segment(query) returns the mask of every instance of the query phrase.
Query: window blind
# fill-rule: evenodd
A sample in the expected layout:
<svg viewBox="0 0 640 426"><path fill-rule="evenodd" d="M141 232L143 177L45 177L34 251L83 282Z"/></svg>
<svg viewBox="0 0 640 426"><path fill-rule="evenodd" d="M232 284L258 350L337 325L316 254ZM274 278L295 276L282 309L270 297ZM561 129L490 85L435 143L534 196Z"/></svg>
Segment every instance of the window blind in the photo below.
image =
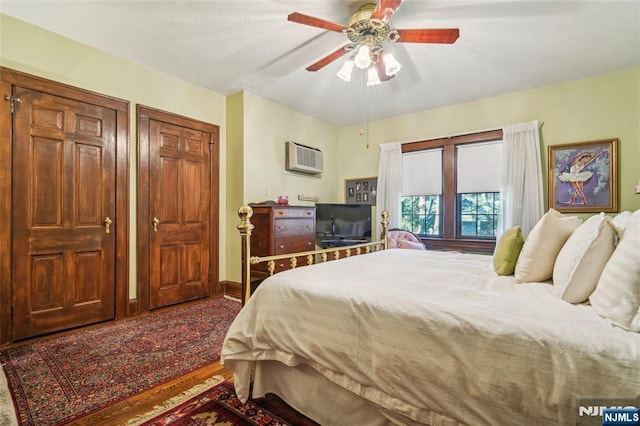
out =
<svg viewBox="0 0 640 426"><path fill-rule="evenodd" d="M478 143L462 145L457 146L457 193L463 193L486 192L499 192L501 184L502 162L502 140L483 143Z"/></svg>
<svg viewBox="0 0 640 426"><path fill-rule="evenodd" d="M431 195L440 195L442 192L442 148L403 153L403 169L402 192L402 196Z"/></svg>

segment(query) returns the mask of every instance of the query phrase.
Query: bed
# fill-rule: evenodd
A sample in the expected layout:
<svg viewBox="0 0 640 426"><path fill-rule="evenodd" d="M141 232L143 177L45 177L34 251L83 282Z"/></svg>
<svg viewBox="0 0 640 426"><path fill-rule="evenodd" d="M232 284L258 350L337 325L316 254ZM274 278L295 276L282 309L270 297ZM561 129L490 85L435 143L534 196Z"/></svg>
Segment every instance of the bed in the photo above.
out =
<svg viewBox="0 0 640 426"><path fill-rule="evenodd" d="M515 283L514 276L497 276L494 270L492 256L422 250L385 249L384 238L369 254L341 258L284 271L266 279L251 296L231 326L222 348L221 361L233 374L236 391L241 401L273 392L319 424L423 424L438 425L575 424L588 412L579 408L594 398L611 402L640 395L640 334L612 324L587 303L569 303L559 297L556 287L548 282ZM251 254L249 243L243 253Z"/></svg>

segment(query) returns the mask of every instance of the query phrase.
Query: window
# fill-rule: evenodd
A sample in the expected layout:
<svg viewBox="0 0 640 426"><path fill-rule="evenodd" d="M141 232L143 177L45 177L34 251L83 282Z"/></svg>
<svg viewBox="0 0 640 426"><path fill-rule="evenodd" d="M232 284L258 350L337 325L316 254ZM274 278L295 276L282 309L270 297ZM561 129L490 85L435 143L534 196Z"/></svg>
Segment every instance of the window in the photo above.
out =
<svg viewBox="0 0 640 426"><path fill-rule="evenodd" d="M442 175L442 149L435 148L430 150L424 150L403 154L403 175L401 205L401 227L418 235L435 236L441 236L440 217L441 213Z"/></svg>
<svg viewBox="0 0 640 426"><path fill-rule="evenodd" d="M457 205L458 235L462 237L495 238L499 217L499 194L501 181L502 161L502 140L496 141L469 143L456 146L456 173Z"/></svg>
<svg viewBox="0 0 640 426"><path fill-rule="evenodd" d="M500 184L502 159L502 130L497 130L447 138L403 144L403 188L401 200L402 227L428 239L432 248L486 251L494 250L496 232L501 218Z"/></svg>

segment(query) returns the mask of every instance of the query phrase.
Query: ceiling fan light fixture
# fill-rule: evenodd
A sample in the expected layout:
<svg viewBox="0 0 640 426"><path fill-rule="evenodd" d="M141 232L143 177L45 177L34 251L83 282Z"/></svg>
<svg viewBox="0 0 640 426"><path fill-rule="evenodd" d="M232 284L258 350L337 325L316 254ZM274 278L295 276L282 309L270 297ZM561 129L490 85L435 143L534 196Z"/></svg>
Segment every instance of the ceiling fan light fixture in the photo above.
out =
<svg viewBox="0 0 640 426"><path fill-rule="evenodd" d="M354 58L354 62L355 66L361 69L367 69L371 65L370 48L365 44L360 47L357 53Z"/></svg>
<svg viewBox="0 0 640 426"><path fill-rule="evenodd" d="M337 75L339 78L347 82L351 80L352 71L354 66L354 60L350 59L346 61L338 72Z"/></svg>
<svg viewBox="0 0 640 426"><path fill-rule="evenodd" d="M355 54L354 65L360 69L367 70L374 62L382 80L387 81L400 70L400 65L394 59L390 59L391 65L387 66L380 62L381 44L386 41L393 43L427 43L454 44L459 37L459 28L392 29L389 20L402 4L404 0L377 0L376 3L368 3L362 6L349 20L346 26L296 12L288 15L287 19L292 22L344 34L350 42L305 68L311 72L315 72L336 60L352 50Z"/></svg>
<svg viewBox="0 0 640 426"><path fill-rule="evenodd" d="M367 86L373 86L381 84L381 81L378 75L377 69L374 66L370 67L368 71Z"/></svg>
<svg viewBox="0 0 640 426"><path fill-rule="evenodd" d="M396 60L392 54L388 53L387 52L384 56L385 69L386 73L388 76L392 76L398 73L402 67L402 65Z"/></svg>

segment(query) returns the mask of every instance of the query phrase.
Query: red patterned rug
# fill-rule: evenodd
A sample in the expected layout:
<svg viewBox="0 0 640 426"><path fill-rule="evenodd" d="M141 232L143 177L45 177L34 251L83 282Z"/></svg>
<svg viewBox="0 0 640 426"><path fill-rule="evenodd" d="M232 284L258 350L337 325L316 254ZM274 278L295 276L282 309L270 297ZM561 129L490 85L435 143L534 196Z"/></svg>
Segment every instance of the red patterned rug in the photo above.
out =
<svg viewBox="0 0 640 426"><path fill-rule="evenodd" d="M220 349L228 327L241 308L240 303L224 298L215 298L207 301L111 324L4 350L0 354L0 362L5 372L16 407L18 419L21 425L59 425L93 412L219 360Z"/></svg>
<svg viewBox="0 0 640 426"><path fill-rule="evenodd" d="M232 384L223 380L212 386L204 386L202 391L195 394L173 398L165 404L148 413L131 420L126 426L184 426L188 425L225 426L245 426L254 425L269 426L284 425L307 426L318 426L316 423L291 408L277 396L269 394L263 398L248 401L244 404L237 398Z"/></svg>

